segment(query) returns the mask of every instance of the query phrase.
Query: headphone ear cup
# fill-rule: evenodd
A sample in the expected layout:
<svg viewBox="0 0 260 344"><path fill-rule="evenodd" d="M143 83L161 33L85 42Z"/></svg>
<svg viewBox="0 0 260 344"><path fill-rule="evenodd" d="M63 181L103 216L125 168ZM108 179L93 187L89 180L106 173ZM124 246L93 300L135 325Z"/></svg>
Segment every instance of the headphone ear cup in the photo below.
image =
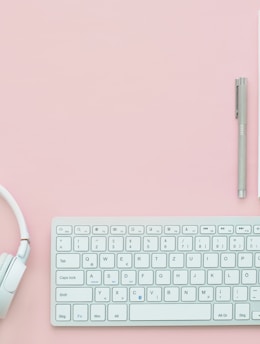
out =
<svg viewBox="0 0 260 344"><path fill-rule="evenodd" d="M10 306L15 293L25 271L26 267L19 257L13 257L12 255L4 254L0 256L0 319L5 317Z"/></svg>
<svg viewBox="0 0 260 344"><path fill-rule="evenodd" d="M2 283L2 282L10 265L13 258L13 256L9 254L5 253L2 253L0 257L0 288Z"/></svg>

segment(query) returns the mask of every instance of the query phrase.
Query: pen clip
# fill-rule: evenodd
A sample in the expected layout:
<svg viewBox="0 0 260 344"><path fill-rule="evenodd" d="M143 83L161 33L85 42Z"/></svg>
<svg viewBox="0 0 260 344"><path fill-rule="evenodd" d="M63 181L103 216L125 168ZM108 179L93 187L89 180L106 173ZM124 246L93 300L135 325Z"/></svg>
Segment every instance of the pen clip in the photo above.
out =
<svg viewBox="0 0 260 344"><path fill-rule="evenodd" d="M239 102L239 79L236 79L235 82L236 95L235 114L235 118L237 119L239 115L239 104L238 106Z"/></svg>

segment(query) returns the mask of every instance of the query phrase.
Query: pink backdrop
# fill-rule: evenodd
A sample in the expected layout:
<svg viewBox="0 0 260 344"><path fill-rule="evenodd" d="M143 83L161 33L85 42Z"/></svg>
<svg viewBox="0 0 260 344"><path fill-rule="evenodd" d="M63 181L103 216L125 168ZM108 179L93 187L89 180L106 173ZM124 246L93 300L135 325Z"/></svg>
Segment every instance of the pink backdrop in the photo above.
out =
<svg viewBox="0 0 260 344"><path fill-rule="evenodd" d="M28 270L7 319L0 322L0 344L27 343L114 343L157 343L162 340L166 343L256 343L260 341L260 327L215 328L52 328L50 323L50 226L52 217L63 215L259 215L260 210L257 192L257 24L260 2L256 0L194 0L176 1L171 0L91 1L67 0L21 1L0 1L0 183L7 187L18 200L24 212L30 229L32 250L28 265ZM235 119L234 79L239 76L248 76L248 109L249 113L248 134L248 197L244 200L237 199L237 123ZM15 221L5 204L0 200L1 228L0 252L16 253L18 238Z"/></svg>

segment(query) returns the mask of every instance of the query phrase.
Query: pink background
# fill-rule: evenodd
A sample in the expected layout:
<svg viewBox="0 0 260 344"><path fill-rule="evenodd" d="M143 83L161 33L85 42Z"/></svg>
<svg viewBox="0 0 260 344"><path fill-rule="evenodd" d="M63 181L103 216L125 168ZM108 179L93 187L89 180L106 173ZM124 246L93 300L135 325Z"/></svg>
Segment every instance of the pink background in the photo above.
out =
<svg viewBox="0 0 260 344"><path fill-rule="evenodd" d="M176 1L170 0L92 1L66 0L22 1L15 0L0 2L0 182L12 192L23 209L31 233L32 251L28 264L28 270L7 318L0 322L0 344L27 343L125 343L157 342L172 343L256 343L260 341L260 327L198 328L54 328L50 326L50 226L52 217L62 215L260 215L259 201L257 197L257 24L260 2L255 0L194 0ZM234 111L234 79L239 76L248 76L248 114L248 197L244 200L237 199L237 124ZM18 237L15 221L6 205L0 200L1 224L0 252L16 253Z"/></svg>

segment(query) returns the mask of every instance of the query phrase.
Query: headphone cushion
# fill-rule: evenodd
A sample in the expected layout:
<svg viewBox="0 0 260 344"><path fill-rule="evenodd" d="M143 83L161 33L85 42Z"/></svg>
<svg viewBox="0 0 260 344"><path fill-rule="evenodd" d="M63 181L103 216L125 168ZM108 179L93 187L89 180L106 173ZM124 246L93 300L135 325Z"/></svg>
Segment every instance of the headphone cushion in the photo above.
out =
<svg viewBox="0 0 260 344"><path fill-rule="evenodd" d="M2 283L2 282L11 263L13 258L13 256L9 254L5 253L2 253L0 257L0 287Z"/></svg>

